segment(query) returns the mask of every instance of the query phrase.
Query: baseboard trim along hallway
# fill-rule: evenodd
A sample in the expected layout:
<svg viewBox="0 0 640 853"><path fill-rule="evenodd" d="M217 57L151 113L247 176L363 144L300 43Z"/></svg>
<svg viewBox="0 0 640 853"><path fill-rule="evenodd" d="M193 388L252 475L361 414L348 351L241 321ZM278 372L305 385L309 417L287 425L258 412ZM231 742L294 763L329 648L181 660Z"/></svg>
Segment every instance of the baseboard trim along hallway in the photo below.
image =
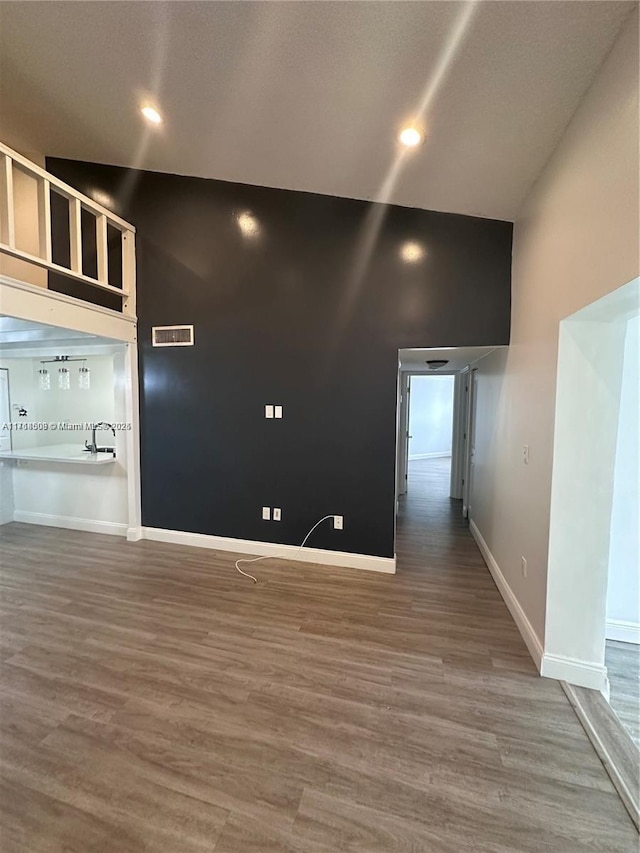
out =
<svg viewBox="0 0 640 853"><path fill-rule="evenodd" d="M412 461L424 459L443 458L451 458L453 452L449 451L436 452L413 454L409 455L408 461Z"/></svg>
<svg viewBox="0 0 640 853"><path fill-rule="evenodd" d="M541 668L543 655L543 646L516 597L510 587L483 537L474 521L470 519L469 528L471 533L476 542L491 575L517 627L539 672Z"/></svg>
<svg viewBox="0 0 640 853"><path fill-rule="evenodd" d="M608 690L607 673L606 667L597 663L559 656L549 653L544 653L541 666L541 675L567 682L573 685L605 692Z"/></svg>
<svg viewBox="0 0 640 853"><path fill-rule="evenodd" d="M640 623L611 619L606 622L606 639L638 645L640 642Z"/></svg>
<svg viewBox="0 0 640 853"><path fill-rule="evenodd" d="M578 686L599 690L607 690L607 672L606 667L597 663L559 656L544 652L543 646L502 572L482 535L474 521L470 520L469 527L497 587L515 622L537 668L542 676L568 682Z"/></svg>
<svg viewBox="0 0 640 853"><path fill-rule="evenodd" d="M298 546L249 540L149 527L141 527L142 538L156 541L229 552L236 554L247 554L286 559L322 565L359 569L392 574L396 573L396 557L389 558L307 547L302 549Z"/></svg>

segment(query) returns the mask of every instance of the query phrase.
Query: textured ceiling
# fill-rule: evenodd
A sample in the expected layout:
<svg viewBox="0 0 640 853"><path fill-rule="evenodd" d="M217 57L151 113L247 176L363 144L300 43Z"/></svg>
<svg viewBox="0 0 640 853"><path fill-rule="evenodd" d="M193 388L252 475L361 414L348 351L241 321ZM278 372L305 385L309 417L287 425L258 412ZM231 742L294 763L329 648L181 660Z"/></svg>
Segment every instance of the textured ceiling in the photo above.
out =
<svg viewBox="0 0 640 853"><path fill-rule="evenodd" d="M623 2L401 2L0 2L0 136L11 145L52 155L364 199L377 198L404 205L511 220L552 151L634 3ZM422 148L398 162L395 129L419 113L428 135ZM149 132L137 110L145 97L156 103L167 120L159 131Z"/></svg>

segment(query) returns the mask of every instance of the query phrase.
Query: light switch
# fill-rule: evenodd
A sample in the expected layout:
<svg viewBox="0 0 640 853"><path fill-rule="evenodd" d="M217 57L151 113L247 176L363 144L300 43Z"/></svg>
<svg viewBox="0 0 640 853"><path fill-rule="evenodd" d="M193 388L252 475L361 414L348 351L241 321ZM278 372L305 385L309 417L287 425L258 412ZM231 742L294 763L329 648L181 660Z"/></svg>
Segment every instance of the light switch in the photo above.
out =
<svg viewBox="0 0 640 853"><path fill-rule="evenodd" d="M280 419L283 417L283 406L281 405L276 405L275 408L275 418Z"/></svg>
<svg viewBox="0 0 640 853"><path fill-rule="evenodd" d="M271 516L270 508L268 507L263 507L262 510L262 519L265 520L270 520Z"/></svg>
<svg viewBox="0 0 640 853"><path fill-rule="evenodd" d="M270 419L274 418L274 406L272 405L265 405L265 418Z"/></svg>
<svg viewBox="0 0 640 853"><path fill-rule="evenodd" d="M281 521L281 508L274 508L273 511L273 520L276 521Z"/></svg>

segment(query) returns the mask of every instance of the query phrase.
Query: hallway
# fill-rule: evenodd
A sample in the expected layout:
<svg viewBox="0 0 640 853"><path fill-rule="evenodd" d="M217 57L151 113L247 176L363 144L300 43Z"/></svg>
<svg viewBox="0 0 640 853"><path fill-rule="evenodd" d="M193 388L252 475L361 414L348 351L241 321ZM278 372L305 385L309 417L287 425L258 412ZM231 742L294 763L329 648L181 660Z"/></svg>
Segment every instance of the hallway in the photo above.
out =
<svg viewBox="0 0 640 853"><path fill-rule="evenodd" d="M468 524L462 515L462 501L449 498L451 457L409 460L408 469L408 485L407 494L401 497L397 528L397 552L402 558L400 562L403 569L417 564L422 569L450 568L452 562L466 565L471 556L472 562L484 567L484 563L468 531Z"/></svg>
<svg viewBox="0 0 640 853"><path fill-rule="evenodd" d="M259 564L257 586L236 575L230 553L14 523L0 527L2 594L0 753L2 853L85 853L89 850L272 853L451 853L472 849L481 853L630 853L637 849L637 834L559 684L539 677L457 508L427 489L413 489L403 507L398 536L398 573L394 576L274 560ZM443 480L435 469L414 474L428 486Z"/></svg>

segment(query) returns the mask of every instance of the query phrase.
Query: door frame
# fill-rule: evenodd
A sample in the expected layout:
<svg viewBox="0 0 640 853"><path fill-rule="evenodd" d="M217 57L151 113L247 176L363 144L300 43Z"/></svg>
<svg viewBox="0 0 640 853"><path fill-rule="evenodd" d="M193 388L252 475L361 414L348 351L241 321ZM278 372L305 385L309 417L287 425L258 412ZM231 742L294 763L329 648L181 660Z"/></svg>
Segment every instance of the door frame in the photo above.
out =
<svg viewBox="0 0 640 853"><path fill-rule="evenodd" d="M450 488L450 497L462 497L452 491L454 487L453 470L457 462L457 470L461 472L464 462L463 449L460 438L464 433L458 423L458 419L467 417L465 407L461 412L458 408L462 402L459 393L460 377L460 372L448 371L433 373L426 373L422 371L402 371L399 366L397 383L396 454L396 515L399 507L398 498L407 493L409 450L409 432L411 397L411 377L421 377L450 376L454 377L452 432L452 474ZM461 373L469 370L468 366Z"/></svg>
<svg viewBox="0 0 640 853"><path fill-rule="evenodd" d="M466 406L465 421L463 482L462 486L463 516L468 519L471 511L471 494L474 459L475 413L476 391L476 378L477 368L470 366L465 369L466 379Z"/></svg>
<svg viewBox="0 0 640 853"><path fill-rule="evenodd" d="M450 497L456 499L462 499L463 495L464 470L467 409L467 379L468 367L462 371L455 374L454 383L454 391L452 437L452 451Z"/></svg>
<svg viewBox="0 0 640 853"><path fill-rule="evenodd" d="M398 376L397 426L396 437L396 515L398 510L398 498L407 493L408 469L408 459L410 395L410 373L399 369Z"/></svg>

